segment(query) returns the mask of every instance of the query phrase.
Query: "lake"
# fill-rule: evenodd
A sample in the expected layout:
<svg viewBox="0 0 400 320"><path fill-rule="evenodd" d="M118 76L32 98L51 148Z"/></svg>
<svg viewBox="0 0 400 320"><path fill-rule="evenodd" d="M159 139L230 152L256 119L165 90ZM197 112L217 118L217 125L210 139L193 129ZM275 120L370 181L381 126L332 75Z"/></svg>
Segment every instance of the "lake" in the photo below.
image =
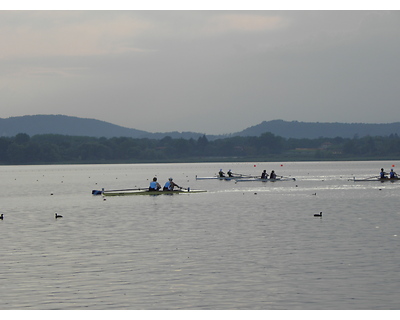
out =
<svg viewBox="0 0 400 320"><path fill-rule="evenodd" d="M1 166L1 210L5 217L0 222L0 309L5 310L248 310L394 310L399 308L400 253L400 213L399 200L400 182L355 182L350 179L376 176L382 167L387 171L399 165L399 161L368 161L364 162L206 163L160 164ZM208 190L204 193L150 196L103 197L91 195L93 189L116 189L146 187L155 175L163 185L170 176L181 187ZM275 170L278 176L295 177L296 181L266 182L243 182L211 180L195 180L196 176L212 176L222 169L244 174L260 175L262 170ZM64 218L55 219L55 211ZM323 211L322 218L313 216Z"/></svg>

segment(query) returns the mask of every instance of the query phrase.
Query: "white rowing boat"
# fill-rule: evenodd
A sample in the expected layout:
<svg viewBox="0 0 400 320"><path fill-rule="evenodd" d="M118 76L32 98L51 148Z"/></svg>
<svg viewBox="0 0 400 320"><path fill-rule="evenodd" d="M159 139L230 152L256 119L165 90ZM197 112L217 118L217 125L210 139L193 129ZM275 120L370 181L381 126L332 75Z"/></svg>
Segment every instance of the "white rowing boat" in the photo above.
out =
<svg viewBox="0 0 400 320"><path fill-rule="evenodd" d="M240 179L236 180L236 182L260 182L258 181L265 182L269 182L286 181L296 181L296 179L294 178L285 178L281 177L283 178L277 178L273 179L269 178L258 178Z"/></svg>
<svg viewBox="0 0 400 320"><path fill-rule="evenodd" d="M223 180L228 181L232 180L247 179L254 178L251 176L234 176L230 177L228 176L222 177L218 176L206 177L198 177L196 174L196 180Z"/></svg>
<svg viewBox="0 0 400 320"><path fill-rule="evenodd" d="M373 178L357 179L354 177L353 179L349 179L349 181L360 182L395 182L399 180L400 180L400 178L399 177L391 178Z"/></svg>

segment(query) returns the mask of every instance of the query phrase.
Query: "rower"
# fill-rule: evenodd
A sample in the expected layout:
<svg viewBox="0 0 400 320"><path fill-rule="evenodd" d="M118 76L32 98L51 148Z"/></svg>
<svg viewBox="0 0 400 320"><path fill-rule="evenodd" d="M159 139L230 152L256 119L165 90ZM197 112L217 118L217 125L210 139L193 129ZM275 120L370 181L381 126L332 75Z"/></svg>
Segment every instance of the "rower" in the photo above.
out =
<svg viewBox="0 0 400 320"><path fill-rule="evenodd" d="M230 168L227 173L229 177L233 177L233 174Z"/></svg>
<svg viewBox="0 0 400 320"><path fill-rule="evenodd" d="M270 174L270 179L276 179L276 175L274 170L272 170Z"/></svg>
<svg viewBox="0 0 400 320"><path fill-rule="evenodd" d="M219 177L225 177L225 174L222 170L221 168L219 172Z"/></svg>
<svg viewBox="0 0 400 320"><path fill-rule="evenodd" d="M388 173L384 172L384 170L385 169L381 168L380 177L380 179L387 179L387 178L386 174Z"/></svg>
<svg viewBox="0 0 400 320"><path fill-rule="evenodd" d="M154 177L152 182L150 183L149 187L149 191L159 191L161 189L161 185L157 182L157 178L155 177Z"/></svg>
<svg viewBox="0 0 400 320"><path fill-rule="evenodd" d="M389 177L391 178L389 179L397 178L397 173L392 170L394 169L391 169Z"/></svg>
<svg viewBox="0 0 400 320"><path fill-rule="evenodd" d="M261 175L261 179L267 179L268 177L268 175L266 171L267 170L263 170L262 174Z"/></svg>
<svg viewBox="0 0 400 320"><path fill-rule="evenodd" d="M174 187L176 187L182 189L182 187L181 187L175 183L173 182L173 178L169 178L167 182L165 184L163 188L163 191L173 191Z"/></svg>

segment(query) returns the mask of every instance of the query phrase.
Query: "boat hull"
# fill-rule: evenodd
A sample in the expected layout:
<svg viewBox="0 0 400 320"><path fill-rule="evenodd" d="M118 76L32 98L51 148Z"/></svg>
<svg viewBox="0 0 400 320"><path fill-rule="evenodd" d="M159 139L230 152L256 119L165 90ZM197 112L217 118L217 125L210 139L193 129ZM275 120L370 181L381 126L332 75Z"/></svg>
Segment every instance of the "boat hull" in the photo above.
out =
<svg viewBox="0 0 400 320"><path fill-rule="evenodd" d="M280 178L272 179L266 178L268 179L257 178L254 178L250 179L238 179L237 182L260 182L258 181L265 182L269 182L286 181L294 181L297 179L293 178Z"/></svg>
<svg viewBox="0 0 400 320"><path fill-rule="evenodd" d="M164 191L152 191L138 190L134 190L132 191L120 191L122 192L114 191L103 191L102 195L105 196L119 196L140 195L167 195L182 194L186 194L197 193L206 192L206 190L189 190L191 191L184 190Z"/></svg>
<svg viewBox="0 0 400 320"><path fill-rule="evenodd" d="M224 177L215 176L211 177L200 177L196 176L196 180L223 180L227 181L234 180L244 179L248 179L250 178L249 176L245 176L241 177L242 176Z"/></svg>
<svg viewBox="0 0 400 320"><path fill-rule="evenodd" d="M366 179L355 179L355 178L351 181L358 182L395 182L400 180L400 178L382 178Z"/></svg>

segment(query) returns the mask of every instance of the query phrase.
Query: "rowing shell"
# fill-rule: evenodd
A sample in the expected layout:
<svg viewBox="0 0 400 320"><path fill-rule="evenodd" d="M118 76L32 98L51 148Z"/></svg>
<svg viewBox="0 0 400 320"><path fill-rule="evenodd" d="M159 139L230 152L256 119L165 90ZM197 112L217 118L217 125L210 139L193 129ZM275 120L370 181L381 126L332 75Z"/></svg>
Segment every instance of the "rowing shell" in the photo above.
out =
<svg viewBox="0 0 400 320"><path fill-rule="evenodd" d="M394 182L400 180L400 178L396 177L394 178L384 178L364 179L358 179L354 178L354 179L348 181L361 182Z"/></svg>
<svg viewBox="0 0 400 320"><path fill-rule="evenodd" d="M273 179L267 178L252 178L248 179L240 179L235 181L238 182L252 182L256 181L267 182L286 181L296 181L296 179L294 178L277 178Z"/></svg>
<svg viewBox="0 0 400 320"><path fill-rule="evenodd" d="M196 180L224 180L228 181L232 180L247 179L251 178L251 176L243 176L221 177L217 176L209 177L198 177L196 174Z"/></svg>
<svg viewBox="0 0 400 320"><path fill-rule="evenodd" d="M102 194L104 196L116 196L137 195L165 195L182 194L186 194L197 193L206 192L206 190L193 190L187 189L189 190L183 190L163 191L154 191L142 190L122 191L103 191Z"/></svg>

